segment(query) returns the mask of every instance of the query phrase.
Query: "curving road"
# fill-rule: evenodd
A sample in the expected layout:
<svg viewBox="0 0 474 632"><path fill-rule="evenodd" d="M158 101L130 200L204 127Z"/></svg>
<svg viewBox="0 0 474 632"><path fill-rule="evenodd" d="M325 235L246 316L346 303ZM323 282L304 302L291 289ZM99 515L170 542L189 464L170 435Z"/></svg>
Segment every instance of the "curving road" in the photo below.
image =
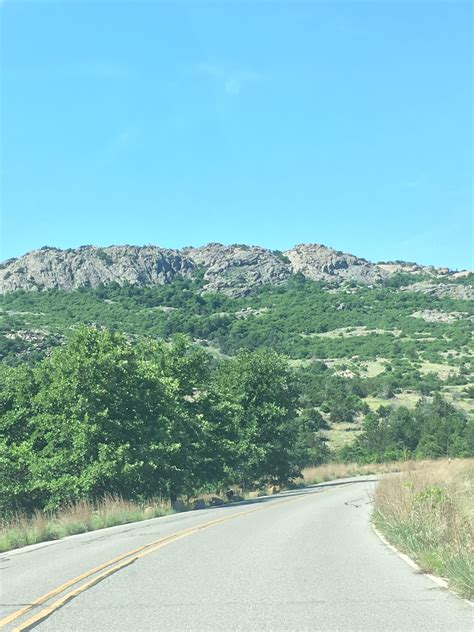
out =
<svg viewBox="0 0 474 632"><path fill-rule="evenodd" d="M2 615L5 630L75 631L179 631L183 630L236 631L318 630L331 631L472 631L474 610L469 603L438 587L428 577L418 574L380 541L369 524L373 479L348 479L282 494L249 503L185 513L71 537L0 555Z"/></svg>

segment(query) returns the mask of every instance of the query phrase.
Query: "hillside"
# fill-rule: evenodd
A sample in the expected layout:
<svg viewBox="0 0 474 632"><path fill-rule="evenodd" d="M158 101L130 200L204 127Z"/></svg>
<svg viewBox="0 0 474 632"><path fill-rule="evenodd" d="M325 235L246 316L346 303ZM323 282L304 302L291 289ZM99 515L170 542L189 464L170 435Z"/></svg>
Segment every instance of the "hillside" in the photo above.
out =
<svg viewBox="0 0 474 632"><path fill-rule="evenodd" d="M334 450L352 442L368 412L404 409L411 410L439 394L461 414L472 416L474 405L472 381L472 326L474 317L472 275L397 262L376 264L320 246L298 246L282 254L254 247L211 245L174 251L150 247L113 247L102 249L89 246L67 252L46 248L5 264L1 272L0 354L4 365L34 364L50 353L50 349L65 342L79 324L84 323L126 333L132 340L160 338L168 339L177 333L185 333L216 360L235 355L241 347L253 350L266 346L285 356L296 371L303 390L303 406L320 415L321 435L329 439Z"/></svg>

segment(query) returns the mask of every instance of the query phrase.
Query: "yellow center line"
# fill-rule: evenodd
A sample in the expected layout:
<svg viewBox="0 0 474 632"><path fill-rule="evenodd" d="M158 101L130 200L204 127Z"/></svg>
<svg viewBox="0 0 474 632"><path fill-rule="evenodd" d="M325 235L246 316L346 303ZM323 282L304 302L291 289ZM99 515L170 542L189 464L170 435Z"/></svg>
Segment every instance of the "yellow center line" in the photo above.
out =
<svg viewBox="0 0 474 632"><path fill-rule="evenodd" d="M12 613L0 620L0 630L28 612L33 608L44 604L45 602L90 576L97 575L93 579L79 586L39 612L17 627L13 632L23 632L43 620L70 600L110 575L139 559L169 544L206 528L255 512L276 507L305 498L306 494L301 497L286 499L267 506L258 507L204 523L178 532L132 550L118 556L64 583L47 593L41 596L25 607ZM99 571L105 571L98 575Z"/></svg>

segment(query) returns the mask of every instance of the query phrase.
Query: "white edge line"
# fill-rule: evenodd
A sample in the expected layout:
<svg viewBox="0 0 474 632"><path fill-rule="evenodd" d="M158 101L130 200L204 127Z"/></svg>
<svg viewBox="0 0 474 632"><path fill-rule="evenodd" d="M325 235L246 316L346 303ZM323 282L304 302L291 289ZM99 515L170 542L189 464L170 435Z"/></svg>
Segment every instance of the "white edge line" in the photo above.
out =
<svg viewBox="0 0 474 632"><path fill-rule="evenodd" d="M379 530L375 526L372 521L372 526L373 530L378 537L384 544L387 547L392 551L408 565L419 573L423 575L442 588L449 589L448 583L445 579L423 571L418 564L407 555L401 552L395 547L391 545ZM458 595L452 591L450 592L470 605L474 608L474 602L473 602Z"/></svg>

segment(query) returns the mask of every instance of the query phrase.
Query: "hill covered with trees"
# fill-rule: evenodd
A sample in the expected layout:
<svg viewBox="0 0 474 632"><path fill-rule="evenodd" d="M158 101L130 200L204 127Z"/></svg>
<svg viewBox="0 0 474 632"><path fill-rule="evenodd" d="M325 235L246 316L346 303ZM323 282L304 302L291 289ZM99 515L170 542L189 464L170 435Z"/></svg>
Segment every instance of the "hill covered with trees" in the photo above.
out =
<svg viewBox="0 0 474 632"><path fill-rule="evenodd" d="M331 459L369 461L409 457L468 456L474 453L472 365L472 276L442 277L418 270L408 272L401 267L374 286L345 280L334 283L295 273L279 284L264 284L243 295L209 291L204 269L198 268L189 276L177 276L165 284L147 285L113 282L92 287L6 292L0 298L0 473L3 510L53 508L77 498L97 498L109 492L129 498L171 497L236 484L247 488L291 479L305 466Z"/></svg>

